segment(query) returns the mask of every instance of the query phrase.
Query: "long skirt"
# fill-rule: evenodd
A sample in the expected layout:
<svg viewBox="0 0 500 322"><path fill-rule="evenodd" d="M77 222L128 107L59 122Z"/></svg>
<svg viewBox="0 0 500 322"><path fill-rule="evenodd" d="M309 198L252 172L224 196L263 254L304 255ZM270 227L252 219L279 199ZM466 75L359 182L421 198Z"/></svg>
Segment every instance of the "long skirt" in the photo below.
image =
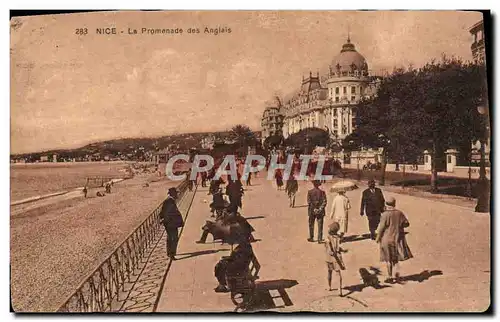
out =
<svg viewBox="0 0 500 322"><path fill-rule="evenodd" d="M396 242L386 242L382 241L380 245L380 261L384 262L388 262L397 263L400 261L404 261L414 257L404 237L402 237Z"/></svg>
<svg viewBox="0 0 500 322"><path fill-rule="evenodd" d="M348 214L345 214L345 216L334 217L334 222L336 222L338 223L340 228L338 232L340 234L341 234L345 235L348 231Z"/></svg>

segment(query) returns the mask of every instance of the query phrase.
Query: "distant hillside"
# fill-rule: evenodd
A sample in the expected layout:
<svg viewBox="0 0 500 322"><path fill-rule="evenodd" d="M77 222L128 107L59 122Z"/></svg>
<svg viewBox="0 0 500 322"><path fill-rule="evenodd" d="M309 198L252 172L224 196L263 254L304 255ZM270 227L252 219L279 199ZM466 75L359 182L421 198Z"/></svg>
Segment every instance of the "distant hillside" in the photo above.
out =
<svg viewBox="0 0 500 322"><path fill-rule="evenodd" d="M27 153L11 155L11 158L21 158L38 159L42 155L49 155L56 154L61 157L66 157L77 158L95 154L116 156L118 155L137 154L138 150L146 152L153 152L171 146L180 150L186 150L190 148L201 148L201 140L208 135L214 135L223 139L228 138L230 131L222 132L185 133L152 138L127 138L103 141L89 144L79 148L71 149L61 149L32 153ZM256 136L260 138L260 131L255 131Z"/></svg>

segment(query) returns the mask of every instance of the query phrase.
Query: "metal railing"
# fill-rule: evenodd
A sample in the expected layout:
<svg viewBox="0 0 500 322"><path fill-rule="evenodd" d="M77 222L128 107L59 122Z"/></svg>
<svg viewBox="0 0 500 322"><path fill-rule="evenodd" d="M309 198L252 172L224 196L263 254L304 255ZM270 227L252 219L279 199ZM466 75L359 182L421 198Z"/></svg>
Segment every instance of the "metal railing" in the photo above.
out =
<svg viewBox="0 0 500 322"><path fill-rule="evenodd" d="M162 202L154 210L94 271L79 285L77 289L59 308L56 312L110 312L117 311L120 307L122 301L126 300L128 293L127 284L134 283L134 279L144 264L143 261L148 249L162 236L164 229L160 217ZM188 181L185 180L177 186L179 193L179 200L178 204L185 204L184 200L188 190Z"/></svg>

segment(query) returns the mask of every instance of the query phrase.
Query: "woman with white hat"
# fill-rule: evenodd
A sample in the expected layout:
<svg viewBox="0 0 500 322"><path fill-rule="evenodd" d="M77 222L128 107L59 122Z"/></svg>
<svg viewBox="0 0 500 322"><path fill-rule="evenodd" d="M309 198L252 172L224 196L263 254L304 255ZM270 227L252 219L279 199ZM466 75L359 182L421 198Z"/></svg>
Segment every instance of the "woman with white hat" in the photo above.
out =
<svg viewBox="0 0 500 322"><path fill-rule="evenodd" d="M339 224L340 228L338 234L341 238L341 240L348 230L348 212L351 207L350 202L348 198L345 194L345 190L339 190L337 195L335 197L332 202L332 206L330 214L330 219Z"/></svg>

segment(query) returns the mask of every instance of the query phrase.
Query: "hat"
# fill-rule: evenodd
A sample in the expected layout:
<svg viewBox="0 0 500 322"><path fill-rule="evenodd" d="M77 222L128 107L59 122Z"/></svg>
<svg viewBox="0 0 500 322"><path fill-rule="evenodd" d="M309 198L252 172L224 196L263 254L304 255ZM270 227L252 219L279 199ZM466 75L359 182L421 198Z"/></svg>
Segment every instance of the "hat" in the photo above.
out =
<svg viewBox="0 0 500 322"><path fill-rule="evenodd" d="M168 189L168 194L171 195L177 195L178 193L177 189L174 187Z"/></svg>
<svg viewBox="0 0 500 322"><path fill-rule="evenodd" d="M317 180L315 180L312 182L314 186L320 186L321 185L321 181Z"/></svg>
<svg viewBox="0 0 500 322"><path fill-rule="evenodd" d="M328 232L331 236L332 235L336 234L339 230L340 228L339 223L335 222L333 222L333 223L329 225L329 229Z"/></svg>
<svg viewBox="0 0 500 322"><path fill-rule="evenodd" d="M386 205L391 206L395 206L396 201L394 197L387 197L387 199L385 201Z"/></svg>

